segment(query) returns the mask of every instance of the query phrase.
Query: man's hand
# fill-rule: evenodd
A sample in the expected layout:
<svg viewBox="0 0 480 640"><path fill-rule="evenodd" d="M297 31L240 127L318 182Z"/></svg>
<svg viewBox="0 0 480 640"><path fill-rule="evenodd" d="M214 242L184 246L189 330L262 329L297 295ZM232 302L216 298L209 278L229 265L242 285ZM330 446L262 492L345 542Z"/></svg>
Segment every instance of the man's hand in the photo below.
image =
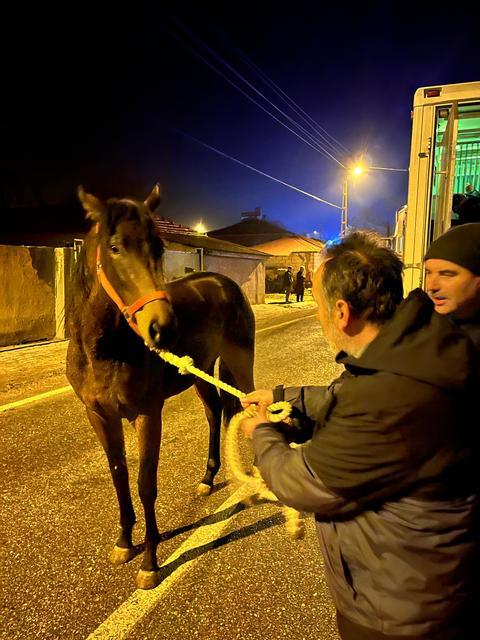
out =
<svg viewBox="0 0 480 640"><path fill-rule="evenodd" d="M258 404L256 407L256 416L249 418L245 418L240 422L240 426L243 432L246 437L251 439L254 431L258 425L268 422L268 418L266 410L267 404ZM250 396L257 392L253 392Z"/></svg>
<svg viewBox="0 0 480 640"><path fill-rule="evenodd" d="M251 404L260 405L262 404L267 406L273 403L273 390L266 390L260 389L249 393L245 397L241 399L241 403L244 408L248 408Z"/></svg>

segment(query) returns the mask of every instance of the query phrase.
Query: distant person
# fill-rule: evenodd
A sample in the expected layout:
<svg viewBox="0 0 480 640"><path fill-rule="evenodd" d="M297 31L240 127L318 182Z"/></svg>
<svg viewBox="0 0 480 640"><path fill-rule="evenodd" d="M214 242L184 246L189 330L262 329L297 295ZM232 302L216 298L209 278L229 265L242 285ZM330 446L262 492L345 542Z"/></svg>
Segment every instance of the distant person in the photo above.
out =
<svg viewBox="0 0 480 640"><path fill-rule="evenodd" d="M480 346L480 223L471 223L454 227L432 242L425 255L425 290L434 303L436 312L447 316L468 333L477 346Z"/></svg>
<svg viewBox="0 0 480 640"><path fill-rule="evenodd" d="M454 193L452 199L452 213L453 211L452 219L452 227L458 224L460 224L459 219L460 221L460 210L462 207L462 205L466 199L466 196L463 195L463 193Z"/></svg>
<svg viewBox="0 0 480 640"><path fill-rule="evenodd" d="M284 275L283 280L283 289L286 297L284 302L288 303L290 294L291 294L293 282L293 270L292 266L288 266L287 270Z"/></svg>
<svg viewBox="0 0 480 640"><path fill-rule="evenodd" d="M305 272L305 267L302 265L296 275L295 289L296 295L296 302L303 302L304 298L305 286L305 279L306 281Z"/></svg>
<svg viewBox="0 0 480 640"><path fill-rule="evenodd" d="M325 338L338 353L336 358L346 371L328 387L302 386L253 391L242 400L242 405L257 404L258 416L241 421L245 436L252 437L257 466L267 485L285 505L313 513L325 564L318 564L319 581L324 572L336 607L339 632L342 640L465 640L474 637L468 626L478 621L479 559L478 439L473 408L478 386L477 355L470 339L450 321L436 313L429 297L417 288L402 302L402 264L393 252L356 233L327 250L326 259L314 276L313 292ZM290 400L293 424L267 422L265 407L274 400ZM302 442L298 448L290 448L289 441ZM298 361L299 372L305 363Z"/></svg>
<svg viewBox="0 0 480 640"><path fill-rule="evenodd" d="M465 187L465 195L457 193L453 195L452 202L452 210L457 215L456 219L452 219L452 227L472 223L476 223L480 222L480 193L470 184Z"/></svg>
<svg viewBox="0 0 480 640"><path fill-rule="evenodd" d="M465 193L467 198L470 197L480 198L480 192L471 184L467 184L465 188Z"/></svg>

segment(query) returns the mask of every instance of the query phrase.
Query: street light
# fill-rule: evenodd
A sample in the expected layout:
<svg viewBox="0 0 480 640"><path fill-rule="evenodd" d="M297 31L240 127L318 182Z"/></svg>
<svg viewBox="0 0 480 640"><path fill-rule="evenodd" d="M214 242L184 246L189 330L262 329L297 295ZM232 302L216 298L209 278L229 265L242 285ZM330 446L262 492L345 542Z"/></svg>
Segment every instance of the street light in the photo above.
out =
<svg viewBox="0 0 480 640"><path fill-rule="evenodd" d="M207 233L207 230L205 226L201 220L200 222L195 225L194 230L195 232L199 234L204 235Z"/></svg>
<svg viewBox="0 0 480 640"><path fill-rule="evenodd" d="M341 219L340 236L342 238L346 236L348 229L348 180L350 174L356 177L369 170L403 172L408 172L408 169L403 169L372 166L364 167L359 164L357 164L346 171L343 182L342 191Z"/></svg>

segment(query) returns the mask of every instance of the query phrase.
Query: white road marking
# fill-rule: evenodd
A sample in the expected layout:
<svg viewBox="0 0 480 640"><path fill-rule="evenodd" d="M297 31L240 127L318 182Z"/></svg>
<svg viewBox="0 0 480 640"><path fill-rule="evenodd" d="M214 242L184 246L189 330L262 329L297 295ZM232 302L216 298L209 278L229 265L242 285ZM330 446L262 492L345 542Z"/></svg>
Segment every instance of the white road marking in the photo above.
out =
<svg viewBox="0 0 480 640"><path fill-rule="evenodd" d="M137 590L98 627L88 636L87 640L121 640L128 637L133 628L152 610L175 583L180 578L201 558L201 554L189 560L185 560L163 580L159 586L151 590ZM223 530L227 528L235 512L227 518L199 528L181 544L160 567L166 567L177 560L187 552L206 545L218 539ZM6 411L57 395L74 391L69 385L0 406L0 412ZM244 485L238 489L214 511L214 515L233 506L249 495L248 490ZM285 326L316 315L310 314L275 325L265 327L256 331L257 334Z"/></svg>
<svg viewBox="0 0 480 640"><path fill-rule="evenodd" d="M316 316L315 312L314 314L311 314L303 316L275 325L270 326L260 329L256 331L257 334L269 330L277 328L297 322L304 319L311 318Z"/></svg>
<svg viewBox="0 0 480 640"><path fill-rule="evenodd" d="M20 400L16 401L0 406L0 412L2 412L22 406L29 404L33 402L47 398L64 393L71 392L73 391L72 387L70 385L55 389L42 393Z"/></svg>
<svg viewBox="0 0 480 640"><path fill-rule="evenodd" d="M70 392L74 391L69 385L64 387L59 388L32 396L27 398L2 405L0 405L0 413L23 406L27 405L31 403L64 393ZM302 316L279 324L270 326L257 330L256 334L260 333L291 324L307 318L314 317L315 313L310 315Z"/></svg>
<svg viewBox="0 0 480 640"><path fill-rule="evenodd" d="M155 607L174 584L180 578L203 556L201 554L191 559L183 562L154 589L150 590L137 590L124 602L95 630L85 640L121 640L127 637L136 625ZM229 525L234 514L226 519L209 525L203 525L184 541L160 567L166 567L188 551L207 545L217 539L223 530ZM215 510L215 514L231 507L248 496L243 485Z"/></svg>

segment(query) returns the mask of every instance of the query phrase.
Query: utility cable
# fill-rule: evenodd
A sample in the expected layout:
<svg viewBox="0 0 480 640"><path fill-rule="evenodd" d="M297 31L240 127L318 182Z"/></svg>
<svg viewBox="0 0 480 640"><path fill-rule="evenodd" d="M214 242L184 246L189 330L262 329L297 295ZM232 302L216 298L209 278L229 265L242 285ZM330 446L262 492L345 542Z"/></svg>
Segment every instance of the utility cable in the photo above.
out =
<svg viewBox="0 0 480 640"><path fill-rule="evenodd" d="M173 129L185 137L190 139L210 150L226 158L259 174L272 180L313 199L338 209L342 209L342 207L317 196L270 175L254 167L235 158L187 133L175 128Z"/></svg>
<svg viewBox="0 0 480 640"><path fill-rule="evenodd" d="M315 146L283 122L256 100L229 78L214 65L198 52L196 51L177 34L172 34L180 43L191 51L195 55L199 58L208 66L251 101L276 121L300 139L316 151L333 160L340 166L345 169L344 165L325 149L319 146Z"/></svg>
<svg viewBox="0 0 480 640"><path fill-rule="evenodd" d="M325 143L315 137L292 117L286 113L260 91L256 87L221 56L208 45L177 20L174 22L179 25L195 42L208 51L209 54L218 62L223 65L232 73L264 100L292 124L298 128L305 135L321 148L324 153L338 164L343 167L345 166L325 147ZM249 99L259 106L257 102L252 99L250 95L245 92L210 63L205 60L205 58L196 52L188 45L190 49L204 62L236 88L244 94ZM320 134L323 139L330 145L334 152L338 152L335 146L324 136ZM177 36L180 42L186 44L181 37ZM273 117L271 113L267 111L267 113ZM284 123L280 122L284 127Z"/></svg>

